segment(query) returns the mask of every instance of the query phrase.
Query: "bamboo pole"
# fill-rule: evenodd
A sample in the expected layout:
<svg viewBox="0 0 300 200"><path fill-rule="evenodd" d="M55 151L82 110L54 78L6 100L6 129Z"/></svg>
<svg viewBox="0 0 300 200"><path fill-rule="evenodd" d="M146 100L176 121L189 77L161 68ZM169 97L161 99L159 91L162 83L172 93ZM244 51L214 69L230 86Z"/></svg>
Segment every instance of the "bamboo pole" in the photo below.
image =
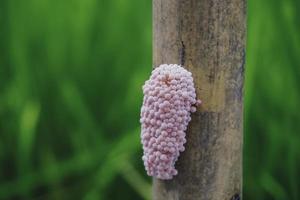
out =
<svg viewBox="0 0 300 200"><path fill-rule="evenodd" d="M246 9L246 0L153 0L153 63L155 67L163 63L174 64L180 64L192 72L198 97L204 102L193 116L187 132L186 150L181 155L176 164L179 173L174 179L169 181L153 180L153 200L228 200L241 199L242 189L242 154L243 132L243 90L245 55Z"/></svg>

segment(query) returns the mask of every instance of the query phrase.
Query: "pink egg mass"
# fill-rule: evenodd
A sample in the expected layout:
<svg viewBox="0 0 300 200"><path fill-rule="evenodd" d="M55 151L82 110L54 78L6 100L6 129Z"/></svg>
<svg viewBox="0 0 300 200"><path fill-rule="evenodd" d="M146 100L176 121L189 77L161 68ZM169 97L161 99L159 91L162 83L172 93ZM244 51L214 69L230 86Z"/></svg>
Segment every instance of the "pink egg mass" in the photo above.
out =
<svg viewBox="0 0 300 200"><path fill-rule="evenodd" d="M196 111L196 105L200 105L201 101L196 99L196 95L192 75L189 71L178 65L174 64L163 64L153 70L149 80L146 81L143 87L144 98L141 110L141 140L143 147L144 154L142 158L148 175L164 180L171 179L178 173L175 167L175 162L178 160L179 154L185 150L184 144L186 143L185 132L191 119L190 113Z"/></svg>

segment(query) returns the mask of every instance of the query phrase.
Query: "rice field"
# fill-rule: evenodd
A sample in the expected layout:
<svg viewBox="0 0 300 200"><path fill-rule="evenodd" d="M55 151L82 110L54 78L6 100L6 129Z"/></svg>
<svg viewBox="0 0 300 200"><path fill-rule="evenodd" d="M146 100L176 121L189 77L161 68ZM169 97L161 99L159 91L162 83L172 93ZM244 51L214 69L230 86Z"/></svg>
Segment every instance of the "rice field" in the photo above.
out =
<svg viewBox="0 0 300 200"><path fill-rule="evenodd" d="M8 200L31 199L83 199L88 200L105 199L151 199L151 179L147 177L141 159L139 112L142 101L142 92L141 87L150 74L152 65L152 1L128 0L107 1L103 0L26 0L1 0L0 5L0 199ZM248 0L248 21L245 96L244 169L244 199L275 200L296 200L300 198L300 50L300 2L295 0L277 1Z"/></svg>

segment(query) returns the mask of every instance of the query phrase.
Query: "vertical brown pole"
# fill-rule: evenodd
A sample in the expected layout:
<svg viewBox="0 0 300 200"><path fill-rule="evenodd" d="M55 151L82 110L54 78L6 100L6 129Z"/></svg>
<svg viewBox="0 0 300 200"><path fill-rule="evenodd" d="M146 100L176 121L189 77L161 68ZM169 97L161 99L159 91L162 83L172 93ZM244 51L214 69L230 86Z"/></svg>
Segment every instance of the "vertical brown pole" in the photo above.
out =
<svg viewBox="0 0 300 200"><path fill-rule="evenodd" d="M246 7L246 0L153 0L153 61L155 67L163 63L172 64L180 64L193 73L194 80L198 97L204 102L193 116L187 132L186 150L181 155L176 165L179 174L174 179L169 181L153 180L153 200L228 200L241 199L242 187L242 159L243 127L243 88L245 57Z"/></svg>

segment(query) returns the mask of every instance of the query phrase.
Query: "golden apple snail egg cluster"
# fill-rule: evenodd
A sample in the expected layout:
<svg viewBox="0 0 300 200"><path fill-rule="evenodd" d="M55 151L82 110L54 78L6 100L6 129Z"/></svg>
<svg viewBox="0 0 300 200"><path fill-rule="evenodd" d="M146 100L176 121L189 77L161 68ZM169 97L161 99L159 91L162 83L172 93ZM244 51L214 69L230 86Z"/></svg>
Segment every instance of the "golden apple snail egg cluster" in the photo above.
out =
<svg viewBox="0 0 300 200"><path fill-rule="evenodd" d="M144 154L142 158L148 175L161 179L172 179L177 173L175 165L180 153L185 150L184 144L186 143L185 132L191 119L190 113L196 111L196 105L201 104L200 100L196 101L196 95L192 75L189 71L178 65L175 64L171 65L163 64L153 70L149 80L146 81L143 87L144 98L141 110L141 117L140 121L142 126L141 133L141 141L143 145Z"/></svg>

